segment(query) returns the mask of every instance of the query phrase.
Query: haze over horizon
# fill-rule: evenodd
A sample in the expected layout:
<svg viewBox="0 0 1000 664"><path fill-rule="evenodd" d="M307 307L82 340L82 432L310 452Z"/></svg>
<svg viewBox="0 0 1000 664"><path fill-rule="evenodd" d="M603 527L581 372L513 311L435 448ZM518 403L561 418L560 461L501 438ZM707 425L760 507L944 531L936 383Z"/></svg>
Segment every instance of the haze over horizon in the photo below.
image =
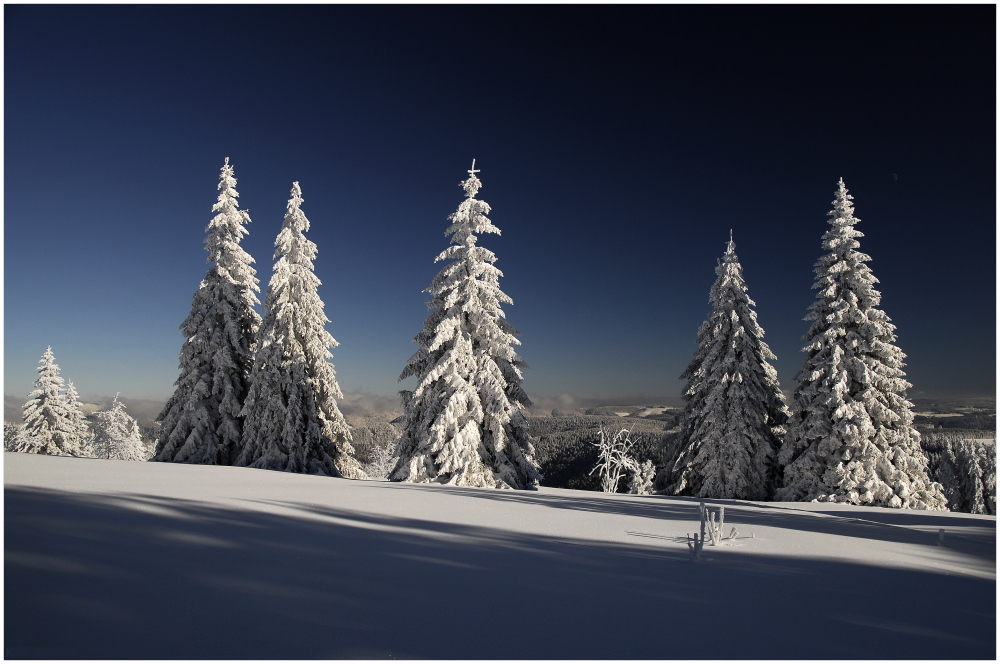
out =
<svg viewBox="0 0 1000 664"><path fill-rule="evenodd" d="M521 333L526 392L537 401L677 398L730 229L784 391L794 389L816 261L837 179L845 178L885 310L896 325L913 398L996 395L995 6L332 6L91 6L5 5L4 394L22 399L32 388L39 357L48 345L85 401L119 393L135 400L164 401L173 391L183 320L207 267L202 244L224 158L234 165L241 205L253 218L242 246L255 258L262 299L271 273L272 249L293 180L302 186L330 332L340 343L332 358L344 393L390 398L413 382L396 383L426 315L424 290L440 267L432 259L446 247L447 218L463 198L458 185L475 157L491 219L504 233L479 240L498 255L508 319Z"/></svg>

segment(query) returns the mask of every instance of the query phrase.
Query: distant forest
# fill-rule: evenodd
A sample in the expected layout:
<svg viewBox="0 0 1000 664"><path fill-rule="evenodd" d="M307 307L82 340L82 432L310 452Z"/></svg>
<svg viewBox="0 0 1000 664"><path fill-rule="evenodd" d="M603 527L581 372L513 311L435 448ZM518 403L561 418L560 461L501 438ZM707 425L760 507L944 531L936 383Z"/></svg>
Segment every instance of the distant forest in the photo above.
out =
<svg viewBox="0 0 1000 664"><path fill-rule="evenodd" d="M536 442L536 458L544 478L542 486L593 491L601 491L600 477L589 474L598 461L597 443L602 428L610 435L627 428L634 443L631 454L640 462L650 460L660 470L679 429L680 409L640 406L603 406L584 410L533 411L528 418L530 431ZM976 491L993 495L993 500L986 500L989 509L995 513L995 461L992 468L981 468L979 474L994 479L985 481L980 488L968 483L968 476L977 474L971 464L989 464L989 456L995 454L995 436L995 414L992 410L992 399L982 404L956 406L954 402L918 403L914 411L932 412L935 407L940 411L936 415L916 416L916 425L922 436L922 445L929 461L928 471L932 479L944 485L951 511L970 511ZM401 428L392 422L400 413L366 415L348 415L347 419L352 428L357 459L363 464L372 463L374 449L393 443ZM654 413L644 416L638 414L650 411ZM662 491L663 487L657 484L654 489ZM970 445L965 441L980 441Z"/></svg>

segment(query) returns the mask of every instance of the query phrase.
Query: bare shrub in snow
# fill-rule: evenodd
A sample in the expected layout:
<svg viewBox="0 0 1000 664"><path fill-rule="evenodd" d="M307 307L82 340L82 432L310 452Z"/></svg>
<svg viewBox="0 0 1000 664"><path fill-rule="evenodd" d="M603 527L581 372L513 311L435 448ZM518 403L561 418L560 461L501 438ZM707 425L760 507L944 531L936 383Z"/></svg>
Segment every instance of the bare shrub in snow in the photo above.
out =
<svg viewBox="0 0 1000 664"><path fill-rule="evenodd" d="M598 464L591 470L591 474L598 471L601 481L602 491L606 493L617 493L621 479L625 477L629 471L637 469L637 463L628 455L634 444L630 437L629 429L621 429L611 437L602 426L599 439L594 445L598 448Z"/></svg>
<svg viewBox="0 0 1000 664"><path fill-rule="evenodd" d="M703 501L699 505L700 532L693 535L688 532L688 546L694 560L699 558L705 544L710 541L713 546L719 546L726 537L724 533L725 523L725 506L720 506L716 515ZM728 538L733 540L739 536L737 528L733 527Z"/></svg>

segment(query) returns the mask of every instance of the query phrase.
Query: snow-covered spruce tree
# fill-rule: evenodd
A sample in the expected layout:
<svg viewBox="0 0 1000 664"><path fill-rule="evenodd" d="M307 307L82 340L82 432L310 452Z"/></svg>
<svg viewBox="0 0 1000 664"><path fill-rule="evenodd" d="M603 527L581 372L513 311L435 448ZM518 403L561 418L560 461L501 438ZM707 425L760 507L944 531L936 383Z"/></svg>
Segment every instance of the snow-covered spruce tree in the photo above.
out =
<svg viewBox="0 0 1000 664"><path fill-rule="evenodd" d="M414 375L418 383L414 391L402 391L404 429L396 448L400 458L390 478L396 481L433 482L463 486L534 489L542 478L533 459L534 445L523 410L530 402L521 386L523 361L511 346L519 344L516 330L506 321L500 304L513 301L499 289L499 277L503 275L493 264L497 257L487 249L476 246L477 233L501 233L487 217L490 205L474 197L482 186L473 164L469 178L461 183L467 197L448 219L452 222L445 234L451 237L451 245L434 260L451 260L438 274L426 290L432 297L424 327L414 340L419 347L402 372L400 381Z"/></svg>
<svg viewBox="0 0 1000 664"><path fill-rule="evenodd" d="M276 261L265 299L265 312L258 336L257 352L250 379L250 389L243 412L245 419L242 451L235 465L282 471L364 479L364 472L354 455L349 428L335 400L343 397L336 379L330 348L339 345L324 327L329 322L317 290L321 282L313 273L313 261L317 253L316 245L303 235L311 225L300 207L303 201L299 184L294 182L282 228L275 242Z"/></svg>
<svg viewBox="0 0 1000 664"><path fill-rule="evenodd" d="M805 337L807 358L798 376L787 434L778 455L785 485L776 492L776 500L795 501L817 500L899 508L946 509L940 485L931 482L926 471L927 460L920 446L920 436L912 424L911 404L904 394L911 385L903 378L904 354L896 345L895 326L879 307L880 293L873 287L877 280L866 263L872 258L857 251L862 233L856 230L851 198L841 178L829 216L831 228L823 235L823 248L828 251L815 264L817 297L806 319L814 321Z"/></svg>
<svg viewBox="0 0 1000 664"><path fill-rule="evenodd" d="M775 457L788 415L781 394L775 370L768 361L776 358L762 339L764 332L758 323L753 301L749 296L731 236L724 255L716 268L717 278L710 291L711 312L698 332L698 347L690 364L680 378L688 380L683 395L686 401L675 449L677 458L669 460L672 483L666 493L712 498L767 500L774 491Z"/></svg>
<svg viewBox="0 0 1000 664"><path fill-rule="evenodd" d="M192 310L180 328L186 339L180 353L180 375L175 383L176 389L158 418L162 423L154 461L231 465L240 450L243 423L240 414L248 389L249 374L253 363L254 341L261 319L253 307L257 304L258 280L252 267L253 258L240 247L240 241L247 232L244 226L251 221L248 212L240 210L233 169L227 158L221 170L218 200L212 209L216 214L206 228L205 246L211 266L193 297Z"/></svg>
<svg viewBox="0 0 1000 664"><path fill-rule="evenodd" d="M4 450L10 452L26 452L30 451L24 441L23 430L23 425L19 423L13 423L4 421Z"/></svg>
<svg viewBox="0 0 1000 664"><path fill-rule="evenodd" d="M949 511L983 514L996 514L996 440L968 440L957 437L940 436L939 441L944 443L944 448L930 464L928 473L936 482L941 483Z"/></svg>
<svg viewBox="0 0 1000 664"><path fill-rule="evenodd" d="M76 389L71 380L67 380L66 401L70 410L71 424L71 432L80 456L90 456L92 452L93 433L85 415Z"/></svg>
<svg viewBox="0 0 1000 664"><path fill-rule="evenodd" d="M93 446L93 453L96 458L132 461L143 461L147 459L141 437L138 422L128 414L116 395L115 399L108 409L94 414L96 422Z"/></svg>
<svg viewBox="0 0 1000 664"><path fill-rule="evenodd" d="M42 454L80 456L85 453L81 448L72 407L68 402L63 383L50 346L41 357L38 369L39 375L34 384L36 389L29 394L29 399L24 405L22 411L23 423L22 442L17 451L28 451Z"/></svg>

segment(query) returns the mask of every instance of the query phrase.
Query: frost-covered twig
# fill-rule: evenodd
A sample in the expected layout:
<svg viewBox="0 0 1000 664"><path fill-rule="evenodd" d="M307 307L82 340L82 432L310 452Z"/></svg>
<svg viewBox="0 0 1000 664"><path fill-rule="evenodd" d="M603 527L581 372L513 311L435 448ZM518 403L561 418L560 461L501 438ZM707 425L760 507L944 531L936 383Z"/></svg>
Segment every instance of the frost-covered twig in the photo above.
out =
<svg viewBox="0 0 1000 664"><path fill-rule="evenodd" d="M717 515L710 510L703 501L699 505L699 509L703 530L707 521L708 536L713 546L718 546L725 538L724 531L725 515L724 506L720 506ZM728 539L735 539L738 533L736 528L734 527Z"/></svg>
<svg viewBox="0 0 1000 664"><path fill-rule="evenodd" d="M688 533L688 545L692 555L692 560L698 560L703 549L706 536L706 509L704 503L700 503L699 509L700 519L700 535L696 533L693 537Z"/></svg>

